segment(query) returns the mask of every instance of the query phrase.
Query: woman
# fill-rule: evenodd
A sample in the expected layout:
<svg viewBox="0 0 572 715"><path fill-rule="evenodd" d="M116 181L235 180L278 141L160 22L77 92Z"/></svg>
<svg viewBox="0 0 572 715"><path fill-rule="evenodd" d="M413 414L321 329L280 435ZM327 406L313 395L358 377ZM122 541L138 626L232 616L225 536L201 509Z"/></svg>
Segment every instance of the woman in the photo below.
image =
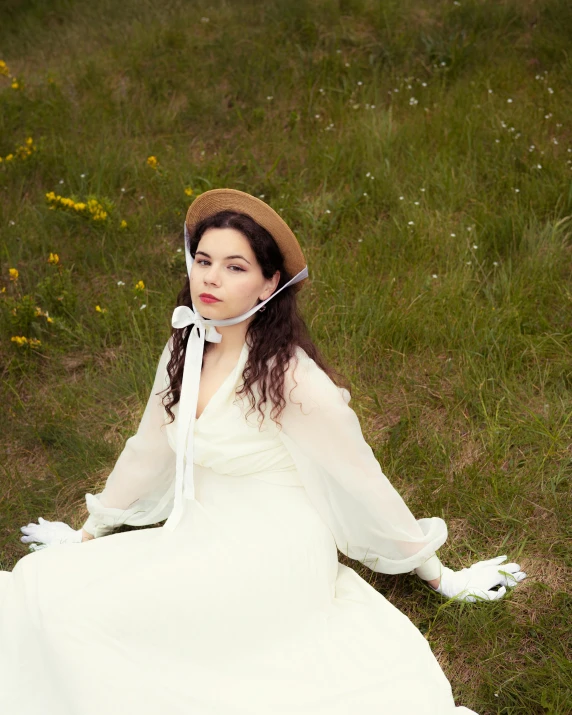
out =
<svg viewBox="0 0 572 715"><path fill-rule="evenodd" d="M152 391L137 432L126 444L100 495L85 495L90 517L78 532L61 522L32 524L21 528L34 549L0 580L0 711L18 715L93 715L100 713L231 715L356 715L444 715L472 711L455 707L449 684L423 636L408 619L353 570L337 562L337 549L381 573L415 572L443 595L467 600L499 598L524 575L515 563L498 570L504 556L455 573L443 566L434 552L447 540L446 524L438 518L416 520L385 476L363 436L347 390L337 385L297 314L296 295L307 275L305 259L293 232L267 204L243 192L223 188L202 193L190 207L184 227L188 277L178 299L171 336L161 355ZM169 517L163 527L110 534L119 524L151 525Z"/></svg>

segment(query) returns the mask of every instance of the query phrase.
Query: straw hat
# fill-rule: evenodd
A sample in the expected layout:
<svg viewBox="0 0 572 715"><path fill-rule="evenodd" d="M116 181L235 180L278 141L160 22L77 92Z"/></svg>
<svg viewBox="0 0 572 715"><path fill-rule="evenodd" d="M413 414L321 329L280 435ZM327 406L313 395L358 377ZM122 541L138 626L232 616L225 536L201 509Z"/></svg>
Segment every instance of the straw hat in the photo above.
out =
<svg viewBox="0 0 572 715"><path fill-rule="evenodd" d="M284 220L265 202L247 193L233 189L224 188L209 190L197 196L189 208L186 217L186 225L190 235L198 222L222 210L234 210L248 215L271 234L283 255L285 267L290 276L296 276L306 265L306 260L296 237ZM295 291L299 291L306 278L293 285Z"/></svg>

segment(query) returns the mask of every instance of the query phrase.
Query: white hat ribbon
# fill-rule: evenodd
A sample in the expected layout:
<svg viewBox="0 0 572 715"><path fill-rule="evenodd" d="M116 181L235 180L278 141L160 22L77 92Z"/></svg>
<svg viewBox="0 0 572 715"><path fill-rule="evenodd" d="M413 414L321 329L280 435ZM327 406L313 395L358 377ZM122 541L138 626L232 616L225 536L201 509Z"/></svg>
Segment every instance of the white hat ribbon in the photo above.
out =
<svg viewBox="0 0 572 715"><path fill-rule="evenodd" d="M234 325L250 317L283 289L308 277L308 270L306 265L299 273L268 298L241 315L231 318L219 320L203 318L194 307L176 306L172 316L172 326L181 330L192 325L185 353L183 376L177 417L178 423L176 435L176 466L174 507L163 527L173 531L179 522L184 510L183 498L194 499L195 495L193 472L194 438L194 428L205 339L210 342L220 343L223 336L216 330L216 326ZM185 249L187 269L189 278L194 261L188 248L188 230L185 221Z"/></svg>

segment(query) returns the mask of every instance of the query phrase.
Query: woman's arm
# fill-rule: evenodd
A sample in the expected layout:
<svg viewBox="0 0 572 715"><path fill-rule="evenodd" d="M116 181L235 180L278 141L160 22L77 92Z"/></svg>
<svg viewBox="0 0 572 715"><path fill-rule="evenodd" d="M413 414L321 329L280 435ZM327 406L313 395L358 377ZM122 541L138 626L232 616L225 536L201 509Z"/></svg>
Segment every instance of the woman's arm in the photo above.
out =
<svg viewBox="0 0 572 715"><path fill-rule="evenodd" d="M103 491L95 495L90 493L86 494L86 503L90 516L83 525L82 540L106 535L122 524L145 525L156 523L168 517L173 503L175 464L175 453L169 444L165 430L166 413L159 392L169 385L166 367L170 357L170 340L165 346L159 361L151 393L136 433L127 440L124 448L107 480Z"/></svg>
<svg viewBox="0 0 572 715"><path fill-rule="evenodd" d="M281 437L296 458L301 479L312 502L331 530L340 552L365 564L374 571L394 574L414 571L425 580L438 582L442 566L435 552L448 538L445 521L437 517L417 520L384 474L371 448L364 439L357 415L349 406L350 394L337 386L302 349L298 349L298 365L293 364L285 374L285 392L286 406L280 417L283 428Z"/></svg>

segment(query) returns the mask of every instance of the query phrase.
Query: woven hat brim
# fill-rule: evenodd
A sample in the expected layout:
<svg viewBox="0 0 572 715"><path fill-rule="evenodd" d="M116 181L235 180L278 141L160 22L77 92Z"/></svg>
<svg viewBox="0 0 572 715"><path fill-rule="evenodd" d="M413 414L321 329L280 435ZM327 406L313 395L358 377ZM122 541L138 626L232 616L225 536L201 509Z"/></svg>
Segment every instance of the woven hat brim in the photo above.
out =
<svg viewBox="0 0 572 715"><path fill-rule="evenodd" d="M258 198L239 190L222 188L209 190L199 195L190 206L187 212L186 219L187 230L191 233L195 225L204 219L220 211L227 210L234 210L248 215L267 230L275 240L282 254L286 271L293 277L306 266L306 260L296 237L286 222L267 204ZM307 279L303 279L292 286L297 292L302 286Z"/></svg>

